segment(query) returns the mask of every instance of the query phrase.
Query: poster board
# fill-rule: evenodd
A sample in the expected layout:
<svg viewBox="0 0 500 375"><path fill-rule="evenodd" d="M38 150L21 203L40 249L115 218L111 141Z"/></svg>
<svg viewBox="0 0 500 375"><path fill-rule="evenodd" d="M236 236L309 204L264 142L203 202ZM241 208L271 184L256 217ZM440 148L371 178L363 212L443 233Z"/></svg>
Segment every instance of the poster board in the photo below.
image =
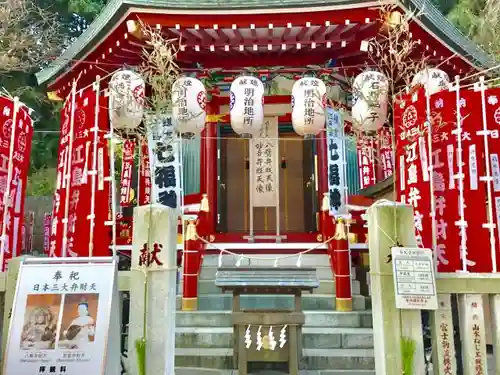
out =
<svg viewBox="0 0 500 375"><path fill-rule="evenodd" d="M117 278L117 263L111 258L48 259L40 258L28 258L21 263L14 302L6 350L3 360L3 375L33 375L38 374L71 375L108 375L120 373L120 335Z"/></svg>
<svg viewBox="0 0 500 375"><path fill-rule="evenodd" d="M433 253L431 249L414 248L392 247L392 258L396 304L396 308L404 309L437 310L438 307L437 298L434 268Z"/></svg>

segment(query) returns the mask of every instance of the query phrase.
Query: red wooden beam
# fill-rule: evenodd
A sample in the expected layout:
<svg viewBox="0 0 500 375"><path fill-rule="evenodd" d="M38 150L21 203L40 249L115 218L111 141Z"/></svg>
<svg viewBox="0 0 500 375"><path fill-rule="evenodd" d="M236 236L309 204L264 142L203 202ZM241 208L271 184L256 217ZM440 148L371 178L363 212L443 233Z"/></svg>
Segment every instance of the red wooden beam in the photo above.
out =
<svg viewBox="0 0 500 375"><path fill-rule="evenodd" d="M183 56L182 60L186 61L186 60L199 62L207 69L219 68L226 69L238 69L243 67L262 66L281 66L288 61L293 62L293 64L297 66L308 65L321 65L331 58L335 58L335 53L333 49L329 50L317 51L319 53L309 54L303 54L295 55L289 51L285 51L280 55L274 53L262 56L251 58L247 56L240 55L236 57L227 57L221 58L220 54L212 53L208 58L205 54L205 57L195 52L186 52L181 56Z"/></svg>
<svg viewBox="0 0 500 375"><path fill-rule="evenodd" d="M282 12L255 14L232 14L223 13L222 9L220 14L180 14L158 13L138 13L128 18L134 20L139 19L146 23L153 25L159 24L163 26L174 27L177 23L183 27L192 27L195 25L212 28L215 23L221 28L231 28L234 23L240 27L249 27L250 23L257 27L266 27L271 23L276 27L286 27L287 23L297 24L303 24L305 16L312 25L323 25L325 20L329 20L332 24L345 23L346 18L354 23L361 22L367 18L373 18L378 17L379 11L373 8L352 8L344 10L317 10L309 12L286 13Z"/></svg>

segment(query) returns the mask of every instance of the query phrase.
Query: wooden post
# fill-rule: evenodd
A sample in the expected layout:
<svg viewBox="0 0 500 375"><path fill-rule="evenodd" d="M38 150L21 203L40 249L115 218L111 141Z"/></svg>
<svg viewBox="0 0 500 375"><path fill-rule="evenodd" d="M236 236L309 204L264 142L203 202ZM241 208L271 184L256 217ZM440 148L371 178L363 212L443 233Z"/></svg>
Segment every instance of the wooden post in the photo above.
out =
<svg viewBox="0 0 500 375"><path fill-rule="evenodd" d="M431 312L432 347L433 349L433 363L434 375L443 375L456 374L457 366L455 352L454 328L452 315L451 294L438 294L438 310Z"/></svg>
<svg viewBox="0 0 500 375"><path fill-rule="evenodd" d="M493 340L493 345L495 361L495 374L500 374L500 295L496 294L494 295L490 295L490 305L492 326L493 330L492 334Z"/></svg>
<svg viewBox="0 0 500 375"><path fill-rule="evenodd" d="M17 285L17 281L20 267L22 260L26 258L25 256L21 257L18 257L8 260L7 264L6 281L5 279L6 290L4 296L3 317L1 329L0 333L2 342L1 340L2 349L1 353L5 353L8 335L8 332L10 328L10 321L13 303Z"/></svg>
<svg viewBox="0 0 500 375"><path fill-rule="evenodd" d="M484 314L483 298L481 294L460 294L458 298L460 326L460 335L462 343L462 358L463 374L468 375L487 374L486 338Z"/></svg>
<svg viewBox="0 0 500 375"><path fill-rule="evenodd" d="M196 228L194 220L190 220L186 230L184 242L183 292L182 303L182 311L192 311L197 310L198 284L198 274L200 261L199 246L199 241L196 236Z"/></svg>
<svg viewBox="0 0 500 375"><path fill-rule="evenodd" d="M413 374L425 374L425 363L423 349L423 336L420 310L397 310L395 302L395 295L391 257L391 248L398 245L412 247L416 247L413 211L411 206L394 202L385 202L371 206L368 210L370 269L370 285L371 289L376 373L386 375L401 375L403 370L403 363L401 347L402 337L414 342L416 347L413 359Z"/></svg>

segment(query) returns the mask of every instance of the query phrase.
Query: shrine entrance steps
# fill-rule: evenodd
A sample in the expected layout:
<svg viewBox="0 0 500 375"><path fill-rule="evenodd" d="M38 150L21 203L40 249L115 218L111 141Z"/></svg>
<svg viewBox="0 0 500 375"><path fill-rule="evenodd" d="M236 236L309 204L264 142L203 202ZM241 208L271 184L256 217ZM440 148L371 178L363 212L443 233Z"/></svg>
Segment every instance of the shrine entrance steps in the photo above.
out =
<svg viewBox="0 0 500 375"><path fill-rule="evenodd" d="M302 260L303 267L315 267L321 283L314 294L306 294L301 298L306 321L302 331L302 359L300 365L303 375L375 375L371 305L370 298L360 295L360 283L355 277L356 271L352 270L353 280L353 312L344 313L335 311L334 285L327 255L305 255ZM207 374L236 375L233 358L233 329L231 322L232 295L222 294L214 284L219 256L205 255L199 286L198 311L190 312L178 311L176 321L176 374L183 375ZM241 305L243 309L291 309L293 305L293 297L273 295L241 296ZM257 374L280 374L280 372L263 370ZM234 264L231 259L225 258L224 265ZM177 304L180 310L180 296ZM293 266L297 260L292 258Z"/></svg>

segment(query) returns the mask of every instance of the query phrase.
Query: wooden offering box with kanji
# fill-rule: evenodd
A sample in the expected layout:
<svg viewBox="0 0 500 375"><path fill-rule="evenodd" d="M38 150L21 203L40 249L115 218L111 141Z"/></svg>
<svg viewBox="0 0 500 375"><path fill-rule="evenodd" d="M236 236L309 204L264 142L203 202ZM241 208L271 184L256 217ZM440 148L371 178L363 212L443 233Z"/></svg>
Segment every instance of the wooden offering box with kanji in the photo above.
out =
<svg viewBox="0 0 500 375"><path fill-rule="evenodd" d="M288 364L288 373L292 375L298 375L301 352L301 328L305 320L301 305L301 296L304 291L311 292L320 285L314 268L270 268L258 267L246 268L234 267L228 268L218 268L215 284L225 292L229 291L233 293L233 302L232 319L235 333L234 350L234 356L240 375L248 375L248 363L257 363L270 362ZM262 294L285 295L294 295L294 308L289 310L277 309L273 310L265 309L241 309L240 295L264 295Z"/></svg>

